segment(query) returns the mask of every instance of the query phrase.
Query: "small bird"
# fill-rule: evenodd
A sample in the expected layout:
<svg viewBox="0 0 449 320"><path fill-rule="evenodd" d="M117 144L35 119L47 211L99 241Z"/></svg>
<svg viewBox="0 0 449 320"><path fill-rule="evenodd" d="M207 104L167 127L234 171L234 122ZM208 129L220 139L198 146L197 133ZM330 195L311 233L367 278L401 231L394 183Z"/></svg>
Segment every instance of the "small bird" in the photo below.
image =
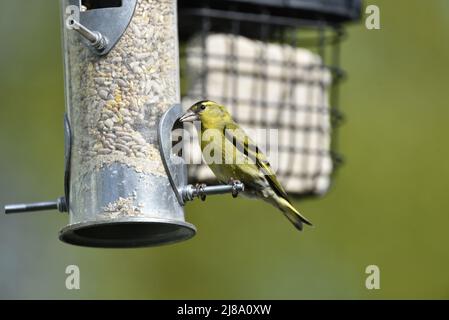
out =
<svg viewBox="0 0 449 320"><path fill-rule="evenodd" d="M190 107L178 120L183 123L201 121L201 149L206 159L206 151L216 160L215 151L222 151L218 161L206 161L212 171L221 183L230 183L243 182L245 189L243 195L247 197L261 199L280 209L299 231L303 229L303 223L313 225L295 209L289 200L287 194L279 182L266 157L234 120L225 107L209 100L203 100Z"/></svg>

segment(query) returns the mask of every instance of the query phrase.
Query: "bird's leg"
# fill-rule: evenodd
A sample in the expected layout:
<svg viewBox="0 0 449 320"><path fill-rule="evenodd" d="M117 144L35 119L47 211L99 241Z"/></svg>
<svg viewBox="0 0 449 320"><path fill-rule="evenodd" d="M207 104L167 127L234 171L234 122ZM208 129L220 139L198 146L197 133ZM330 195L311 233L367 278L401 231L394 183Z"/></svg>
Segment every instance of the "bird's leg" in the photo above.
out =
<svg viewBox="0 0 449 320"><path fill-rule="evenodd" d="M204 189L206 186L206 184L203 184L197 183L195 187L196 189L196 194L199 199L201 199L201 201L205 201L206 199L206 194L204 193Z"/></svg>
<svg viewBox="0 0 449 320"><path fill-rule="evenodd" d="M233 198L236 198L238 196L239 192L237 188L237 184L238 185L242 183L238 180L236 180L231 177L228 182L233 188L232 189L232 193L231 193Z"/></svg>

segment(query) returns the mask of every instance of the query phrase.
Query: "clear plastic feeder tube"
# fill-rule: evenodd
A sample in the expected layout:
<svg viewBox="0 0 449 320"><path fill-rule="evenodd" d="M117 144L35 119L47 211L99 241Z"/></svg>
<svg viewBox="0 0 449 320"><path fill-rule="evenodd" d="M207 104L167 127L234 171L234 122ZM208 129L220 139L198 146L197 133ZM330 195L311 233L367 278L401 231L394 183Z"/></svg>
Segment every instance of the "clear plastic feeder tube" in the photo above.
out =
<svg viewBox="0 0 449 320"><path fill-rule="evenodd" d="M107 55L98 55L82 41L80 34L67 28L64 21L63 41L64 47L66 106L71 132L70 199L69 204L70 224L61 231L61 239L66 242L83 245L106 247L127 247L153 245L177 241L191 237L195 232L194 227L185 222L183 209L178 203L168 180L157 145L157 123L162 114L173 105L180 102L176 0L138 0L131 20L122 37ZM62 0L62 15L66 16L66 7L75 3L82 5L83 1ZM84 10L111 10L105 7L93 9L80 6L82 16ZM111 14L104 14L110 19L103 23L114 25Z"/></svg>

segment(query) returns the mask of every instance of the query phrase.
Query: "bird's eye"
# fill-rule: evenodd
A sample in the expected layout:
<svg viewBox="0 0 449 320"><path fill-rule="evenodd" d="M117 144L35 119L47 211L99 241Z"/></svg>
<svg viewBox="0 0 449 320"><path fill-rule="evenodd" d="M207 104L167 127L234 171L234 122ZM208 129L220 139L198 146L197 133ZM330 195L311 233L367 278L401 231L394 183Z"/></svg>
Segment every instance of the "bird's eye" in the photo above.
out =
<svg viewBox="0 0 449 320"><path fill-rule="evenodd" d="M200 109L201 107L201 110L205 110L206 108L206 106L205 105L201 105Z"/></svg>

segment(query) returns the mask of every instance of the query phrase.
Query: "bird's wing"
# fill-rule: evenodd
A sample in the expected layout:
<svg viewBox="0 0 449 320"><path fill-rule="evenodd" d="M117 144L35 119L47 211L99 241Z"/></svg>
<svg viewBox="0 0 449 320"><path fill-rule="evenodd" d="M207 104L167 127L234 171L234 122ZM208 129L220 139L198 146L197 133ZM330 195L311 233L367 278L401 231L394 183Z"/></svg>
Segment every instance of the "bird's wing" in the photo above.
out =
<svg viewBox="0 0 449 320"><path fill-rule="evenodd" d="M236 149L248 156L252 161L255 161L257 167L261 170L268 182L271 187L277 195L283 198L289 202L289 199L287 194L278 180L265 155L258 147L249 137L239 125L235 123L230 123L225 125L224 131L224 135L228 141L232 143Z"/></svg>

